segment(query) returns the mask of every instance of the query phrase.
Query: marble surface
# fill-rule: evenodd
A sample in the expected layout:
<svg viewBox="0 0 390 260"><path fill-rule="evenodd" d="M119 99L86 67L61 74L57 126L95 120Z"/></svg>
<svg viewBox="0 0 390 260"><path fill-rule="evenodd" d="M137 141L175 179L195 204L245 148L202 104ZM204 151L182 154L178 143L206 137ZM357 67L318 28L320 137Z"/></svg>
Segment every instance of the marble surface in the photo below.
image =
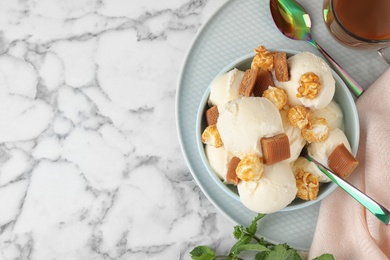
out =
<svg viewBox="0 0 390 260"><path fill-rule="evenodd" d="M184 160L177 135L175 116L175 97L179 74L187 51L200 26L227 0L172 0L168 1L142 0L1 0L0 5L0 260L25 259L189 259L189 253L195 245L206 244L225 254L234 241L232 234L234 224L219 212L206 198L195 183Z"/></svg>
<svg viewBox="0 0 390 260"><path fill-rule="evenodd" d="M231 244L233 224L216 210L204 196L193 180L183 158L177 136L175 120L175 95L179 73L186 53L192 40L202 24L225 0L179 0L162 1L90 0L55 0L24 1L2 0L0 4L0 259L189 259L188 253L196 245L206 243L224 253Z"/></svg>

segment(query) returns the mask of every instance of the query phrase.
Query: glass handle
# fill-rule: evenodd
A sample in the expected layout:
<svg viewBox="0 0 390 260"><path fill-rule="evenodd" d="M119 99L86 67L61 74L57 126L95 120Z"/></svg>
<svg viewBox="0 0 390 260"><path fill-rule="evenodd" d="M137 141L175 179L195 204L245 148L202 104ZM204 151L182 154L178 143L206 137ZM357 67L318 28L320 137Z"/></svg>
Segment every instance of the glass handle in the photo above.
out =
<svg viewBox="0 0 390 260"><path fill-rule="evenodd" d="M379 55L390 65L390 46L386 46L388 47L384 47L378 50Z"/></svg>

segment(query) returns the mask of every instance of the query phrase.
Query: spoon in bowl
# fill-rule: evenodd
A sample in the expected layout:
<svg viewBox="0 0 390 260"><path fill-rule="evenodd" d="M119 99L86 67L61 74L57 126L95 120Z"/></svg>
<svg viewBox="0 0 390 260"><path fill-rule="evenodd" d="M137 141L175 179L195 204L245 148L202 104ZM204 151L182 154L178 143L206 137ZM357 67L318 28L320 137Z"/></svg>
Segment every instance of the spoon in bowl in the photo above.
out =
<svg viewBox="0 0 390 260"><path fill-rule="evenodd" d="M355 81L349 76L345 70L341 68L339 64L311 37L311 20L309 14L301 5L294 0L270 0L270 9L273 20L280 31L286 36L294 40L305 40L320 51L324 57L328 60L334 69L344 81L354 95L358 98L363 93L364 89Z"/></svg>
<svg viewBox="0 0 390 260"><path fill-rule="evenodd" d="M315 163L321 171L335 183L350 195L357 201L367 209L375 216L381 221L387 225L390 225L390 211L367 195L351 184L337 175L328 168L320 163L309 155L306 147L304 147L302 151L300 156L304 157L310 161Z"/></svg>

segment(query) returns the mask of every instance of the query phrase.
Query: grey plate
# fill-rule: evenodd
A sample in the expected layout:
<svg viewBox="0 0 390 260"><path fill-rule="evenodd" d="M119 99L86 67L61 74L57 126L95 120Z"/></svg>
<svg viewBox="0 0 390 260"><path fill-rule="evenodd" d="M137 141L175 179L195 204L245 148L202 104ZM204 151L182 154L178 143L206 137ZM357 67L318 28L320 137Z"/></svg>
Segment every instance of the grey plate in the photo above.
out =
<svg viewBox="0 0 390 260"><path fill-rule="evenodd" d="M234 222L243 225L249 225L256 214L247 209L239 202L226 195L211 178L204 166L198 151L196 140L196 116L203 95L212 79L228 64L251 51L258 45L263 45L271 49L290 49L298 51L309 51L319 54L307 44L301 42L289 40L279 33L271 20L267 1L259 0L249 0L243 1L233 0L228 2L217 11L203 26L199 31L192 44L183 65L178 87L176 99L176 113L179 138L186 162L194 178L205 195L213 204L220 211ZM265 237L268 241L276 243L286 243L299 250L309 250L317 221L320 202L309 207L295 211L274 213L261 220L259 224L259 235Z"/></svg>

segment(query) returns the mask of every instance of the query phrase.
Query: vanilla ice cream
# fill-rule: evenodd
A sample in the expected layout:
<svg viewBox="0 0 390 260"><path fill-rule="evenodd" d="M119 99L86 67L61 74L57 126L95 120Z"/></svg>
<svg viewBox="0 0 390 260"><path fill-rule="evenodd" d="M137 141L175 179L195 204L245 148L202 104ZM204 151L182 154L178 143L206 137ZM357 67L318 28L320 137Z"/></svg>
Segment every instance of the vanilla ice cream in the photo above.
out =
<svg viewBox="0 0 390 260"><path fill-rule="evenodd" d="M292 162L298 158L301 152L303 147L305 146L306 142L302 135L301 136L301 131L298 127L294 127L290 122L287 116L287 111L281 109L280 113L284 129L284 131L288 137L289 138L290 150L290 158L286 159L287 162Z"/></svg>
<svg viewBox="0 0 390 260"><path fill-rule="evenodd" d="M299 169L301 169L305 172L308 172L312 174L317 177L319 182L324 183L330 182L331 181L318 167L314 162L311 162L307 159L303 157L299 157L293 164L292 166L292 170L295 176L299 171Z"/></svg>
<svg viewBox="0 0 390 260"><path fill-rule="evenodd" d="M302 105L314 109L321 109L326 107L332 100L335 92L335 81L332 75L331 70L327 63L319 57L309 52L302 52L290 57L287 61L290 74L290 81L282 82L275 81L276 86L282 88L287 92L288 96L289 104L294 106L297 105ZM305 98L307 97L297 98L300 77L307 72L313 72L319 77L322 88L317 97L313 99Z"/></svg>
<svg viewBox="0 0 390 260"><path fill-rule="evenodd" d="M247 154L255 154L262 156L261 146L259 140L263 137L270 137L284 132L282 121L278 110L268 99L260 97L242 97L228 102L224 110L220 112L217 123L217 128L220 134L222 140L227 151L240 158Z"/></svg>
<svg viewBox="0 0 390 260"><path fill-rule="evenodd" d="M239 91L239 87L243 77L244 72L237 69L233 69L228 72L220 76L211 83L210 89L209 106L217 105L219 112L228 101L236 99L240 97Z"/></svg>
<svg viewBox="0 0 390 260"><path fill-rule="evenodd" d="M246 207L255 212L266 214L275 212L285 207L295 199L297 193L296 180L289 164L289 163L283 161L269 166L265 166L262 178L258 181L241 181L237 186L241 201Z"/></svg>
<svg viewBox="0 0 390 260"><path fill-rule="evenodd" d="M223 146L218 147L216 140L212 139L202 140L205 145L205 153L211 169L223 181L227 184L227 174L234 177L240 199L244 206L255 212L267 214L281 210L290 204L297 196L298 189L294 174L301 169L312 174L317 177L319 182L329 182L330 180L315 164L300 156L302 150L307 144L309 154L321 163L327 166L328 157L335 147L342 143L351 152L350 145L344 133L343 112L340 107L333 99L335 91L335 82L330 68L322 58L308 52L304 52L292 56L287 60L290 79L284 83L274 80L275 86L285 90L288 97L287 104L284 103L278 107L268 99L266 95L262 97L255 97L250 92L240 93L240 86L245 73L236 68L218 77L211 83L208 103L210 107L216 105L219 113L217 121L206 128L205 132L211 125L218 133L217 138ZM264 137L272 137L283 133L287 135L290 148L290 158L269 165L264 163L262 148L260 140ZM295 121L287 116L288 110L294 106L298 106L307 112L310 107L311 117L306 120L308 124L301 127L294 126ZM249 84L248 77L243 80L243 90ZM238 159L233 157L238 157L241 161L237 164Z"/></svg>
<svg viewBox="0 0 390 260"><path fill-rule="evenodd" d="M325 166L328 166L328 158L331 153L339 144L343 143L347 149L351 152L351 148L348 140L346 136L342 130L338 128L336 128L330 132L329 136L325 141L321 142L317 142L311 143L308 147L308 149L309 155Z"/></svg>
<svg viewBox="0 0 390 260"><path fill-rule="evenodd" d="M228 168L228 165L233 156L228 152L226 150L223 146L221 147L216 148L215 146L210 145L206 145L205 148L205 152L211 168L217 175L221 180L226 181L226 176Z"/></svg>
<svg viewBox="0 0 390 260"><path fill-rule="evenodd" d="M344 129L343 117L343 113L340 107L335 101L331 101L325 108L317 110L312 110L312 115L313 119L314 117L325 118L330 129L331 130L332 130L336 128Z"/></svg>

